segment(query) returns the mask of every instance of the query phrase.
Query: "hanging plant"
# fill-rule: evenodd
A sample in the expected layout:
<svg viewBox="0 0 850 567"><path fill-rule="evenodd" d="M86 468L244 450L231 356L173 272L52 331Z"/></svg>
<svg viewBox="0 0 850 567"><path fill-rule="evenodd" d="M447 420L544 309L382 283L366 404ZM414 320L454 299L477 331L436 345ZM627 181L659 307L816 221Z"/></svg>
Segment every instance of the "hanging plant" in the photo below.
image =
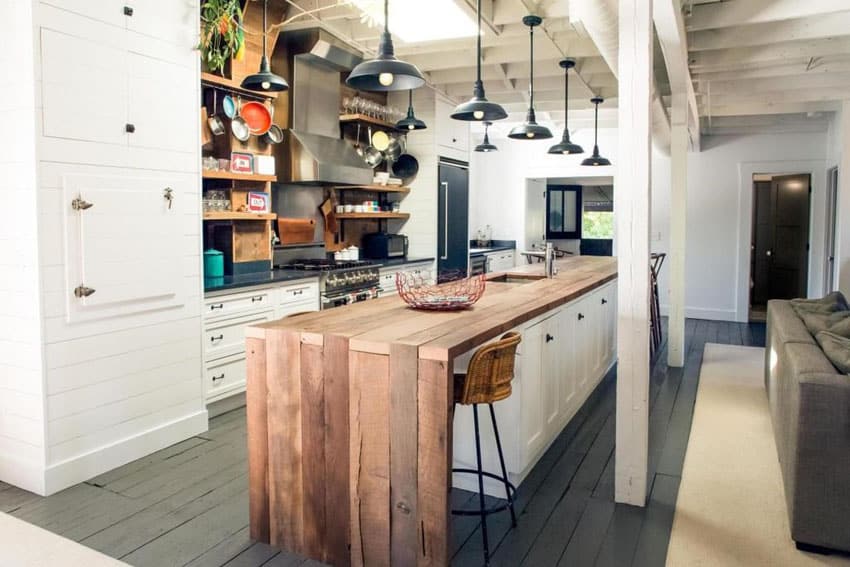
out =
<svg viewBox="0 0 850 567"><path fill-rule="evenodd" d="M205 0L201 7L201 20L202 26L200 43L199 47L203 61L208 69L212 72L223 72L228 59L244 57L244 32L242 28L243 13L239 0Z"/></svg>

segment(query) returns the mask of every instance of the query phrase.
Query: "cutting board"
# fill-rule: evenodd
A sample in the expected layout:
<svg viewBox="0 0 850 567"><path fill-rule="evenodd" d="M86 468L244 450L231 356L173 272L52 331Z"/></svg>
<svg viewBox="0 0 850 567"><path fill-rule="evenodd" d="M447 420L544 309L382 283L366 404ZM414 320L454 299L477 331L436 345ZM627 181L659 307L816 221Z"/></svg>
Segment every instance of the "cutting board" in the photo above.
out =
<svg viewBox="0 0 850 567"><path fill-rule="evenodd" d="M278 230L278 234L282 244L297 244L310 243L314 242L316 220L308 218L277 218Z"/></svg>

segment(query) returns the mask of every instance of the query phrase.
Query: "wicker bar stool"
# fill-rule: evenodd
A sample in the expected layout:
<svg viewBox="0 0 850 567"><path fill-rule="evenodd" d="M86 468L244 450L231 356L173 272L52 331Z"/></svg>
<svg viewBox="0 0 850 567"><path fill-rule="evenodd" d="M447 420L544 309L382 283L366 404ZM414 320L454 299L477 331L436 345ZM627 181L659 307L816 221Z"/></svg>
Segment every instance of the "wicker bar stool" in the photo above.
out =
<svg viewBox="0 0 850 567"><path fill-rule="evenodd" d="M491 514L506 510L510 511L513 528L517 525L513 502L515 488L508 478L494 410L492 403L508 398L511 394L516 350L521 340L520 333L510 332L502 336L499 341L484 346L475 352L471 360L466 374L454 374L454 404L472 405L473 411L477 465L477 469L453 468L452 472L478 475L479 505L478 510L452 509L452 515L481 516L481 523L485 565L489 565L489 550L486 517ZM501 476L483 471L478 412L478 404L488 404L501 467ZM507 503L486 508L485 498L483 485L485 476L504 483Z"/></svg>

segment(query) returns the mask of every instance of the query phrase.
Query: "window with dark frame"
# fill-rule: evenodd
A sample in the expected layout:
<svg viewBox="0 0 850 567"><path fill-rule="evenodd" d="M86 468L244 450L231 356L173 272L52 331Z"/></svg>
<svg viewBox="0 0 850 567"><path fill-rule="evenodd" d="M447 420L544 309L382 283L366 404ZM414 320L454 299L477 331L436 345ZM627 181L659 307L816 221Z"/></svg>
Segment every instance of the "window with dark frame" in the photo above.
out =
<svg viewBox="0 0 850 567"><path fill-rule="evenodd" d="M582 187L575 185L548 185L547 189L546 206L547 211L546 220L546 240L569 239L581 239Z"/></svg>

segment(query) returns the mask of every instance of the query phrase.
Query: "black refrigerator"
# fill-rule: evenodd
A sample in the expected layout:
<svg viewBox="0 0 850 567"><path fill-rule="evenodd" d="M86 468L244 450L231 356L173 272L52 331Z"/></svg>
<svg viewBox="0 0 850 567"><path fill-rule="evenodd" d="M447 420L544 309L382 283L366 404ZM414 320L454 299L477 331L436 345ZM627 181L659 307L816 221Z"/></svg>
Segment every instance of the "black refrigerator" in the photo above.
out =
<svg viewBox="0 0 850 567"><path fill-rule="evenodd" d="M469 234L468 219L469 197L469 180L468 163L441 158L439 164L438 211L438 281L442 282L462 278L467 276Z"/></svg>

